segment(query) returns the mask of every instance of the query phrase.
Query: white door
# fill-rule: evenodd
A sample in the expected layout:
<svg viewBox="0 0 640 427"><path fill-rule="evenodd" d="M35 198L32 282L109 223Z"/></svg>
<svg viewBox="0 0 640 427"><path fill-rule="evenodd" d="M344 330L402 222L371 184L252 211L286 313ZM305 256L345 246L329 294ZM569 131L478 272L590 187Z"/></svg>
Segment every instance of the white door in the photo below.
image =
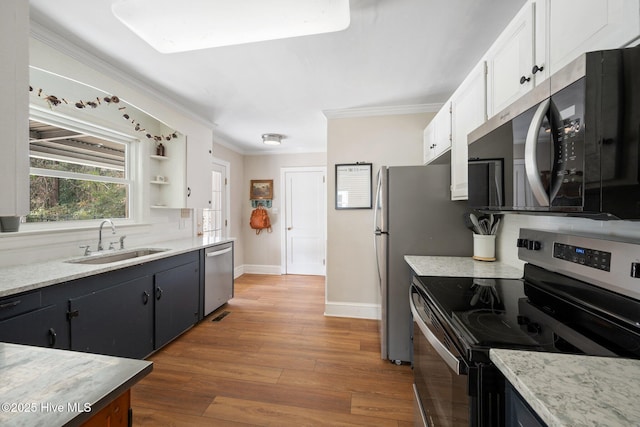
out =
<svg viewBox="0 0 640 427"><path fill-rule="evenodd" d="M285 223L284 230L285 274L325 275L326 217L326 186L325 182L326 168L288 168L283 169L285 192Z"/></svg>
<svg viewBox="0 0 640 427"><path fill-rule="evenodd" d="M229 228L228 219L229 199L228 182L229 165L225 162L214 158L211 169L211 199L209 203L210 209L203 209L203 225L202 230L206 235L216 237L227 237Z"/></svg>

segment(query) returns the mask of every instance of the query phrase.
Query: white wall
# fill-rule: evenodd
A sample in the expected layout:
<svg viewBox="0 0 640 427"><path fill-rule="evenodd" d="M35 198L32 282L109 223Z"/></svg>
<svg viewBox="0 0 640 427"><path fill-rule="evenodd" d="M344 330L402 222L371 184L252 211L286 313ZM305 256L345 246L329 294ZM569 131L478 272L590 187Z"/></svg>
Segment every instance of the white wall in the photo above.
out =
<svg viewBox="0 0 640 427"><path fill-rule="evenodd" d="M91 55L71 47L54 35L52 39L46 40L31 36L29 48L30 64L89 85L120 97L136 107L189 137L188 144L200 144L204 150L209 150L212 143L212 133L210 127L162 99L124 79L106 63L103 70ZM97 221L95 225L83 226L74 229L61 231L38 230L37 226L32 227L22 226L20 233L0 233L0 266L28 263L51 259L81 255L80 244L91 244L94 248L97 241ZM125 242L128 247L148 244L161 241L192 236L195 229L192 212L189 218L182 218L182 213L180 209L151 210L147 208L143 213L143 224L117 224L118 236L127 235ZM203 156L199 159L201 163L191 163L188 168L203 169L210 169L209 158ZM87 114L97 114L100 107L93 111L87 110ZM62 93L52 93L59 97L67 96ZM140 144L152 143L143 139ZM52 92L56 89L46 88Z"/></svg>
<svg viewBox="0 0 640 427"><path fill-rule="evenodd" d="M327 262L327 283L325 312L329 315L374 318L378 316L380 300L377 280L375 276L375 260L373 246L373 210L335 210L335 164L361 162L373 162L373 177L381 165L422 165L422 150L423 130L435 114L431 113L418 113L413 114L329 119L328 124L327 162L328 174L327 221L328 233Z"/></svg>
<svg viewBox="0 0 640 427"><path fill-rule="evenodd" d="M282 185L280 178L282 168L287 167L326 166L327 162L326 153L307 153L305 154L251 155L244 157L244 175L242 187L240 191L242 202L242 211L239 216L241 227L241 234L244 245L244 271L250 273L281 274L281 249L282 245L281 237L284 209L284 201ZM263 230L258 236L248 225L252 209L249 198L250 180L273 179L274 189L273 207L268 211L272 226L272 234Z"/></svg>

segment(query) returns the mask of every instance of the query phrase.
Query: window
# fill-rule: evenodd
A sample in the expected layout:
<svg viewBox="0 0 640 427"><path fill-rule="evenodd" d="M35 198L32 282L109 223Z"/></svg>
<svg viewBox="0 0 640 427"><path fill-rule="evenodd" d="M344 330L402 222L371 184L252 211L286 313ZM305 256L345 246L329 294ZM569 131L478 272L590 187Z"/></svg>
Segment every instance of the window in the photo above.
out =
<svg viewBox="0 0 640 427"><path fill-rule="evenodd" d="M71 221L110 218L126 219L130 217L131 184L129 166L129 142L124 135L84 123L63 124L32 119L30 123L30 180L31 200L30 213L27 217L27 222Z"/></svg>

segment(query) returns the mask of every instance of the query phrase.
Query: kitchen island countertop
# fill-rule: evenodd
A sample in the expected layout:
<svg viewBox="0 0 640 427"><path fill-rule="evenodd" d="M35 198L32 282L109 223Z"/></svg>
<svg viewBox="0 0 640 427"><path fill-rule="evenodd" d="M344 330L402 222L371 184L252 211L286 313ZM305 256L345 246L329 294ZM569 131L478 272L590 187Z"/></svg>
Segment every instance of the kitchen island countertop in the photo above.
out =
<svg viewBox="0 0 640 427"><path fill-rule="evenodd" d="M549 427L590 426L599 427L640 426L640 407L637 402L637 397L640 393L640 360L564 354L498 349L490 349L490 358L529 405Z"/></svg>
<svg viewBox="0 0 640 427"><path fill-rule="evenodd" d="M418 276L468 277L487 278L500 278L513 279L522 278L523 274L522 269L517 268L499 261L489 262L475 260L470 257L436 256L425 256L405 255L405 260Z"/></svg>
<svg viewBox="0 0 640 427"><path fill-rule="evenodd" d="M79 425L133 386L137 382L153 370L153 362L100 355L12 344L0 343L0 425L17 426L48 426Z"/></svg>
<svg viewBox="0 0 640 427"><path fill-rule="evenodd" d="M0 298L48 286L115 270L197 250L207 247L234 241L234 238L213 238L205 236L162 242L141 246L145 248L158 248L167 249L166 251L131 259L103 264L84 264L64 262L69 258L56 260L4 267L0 267Z"/></svg>

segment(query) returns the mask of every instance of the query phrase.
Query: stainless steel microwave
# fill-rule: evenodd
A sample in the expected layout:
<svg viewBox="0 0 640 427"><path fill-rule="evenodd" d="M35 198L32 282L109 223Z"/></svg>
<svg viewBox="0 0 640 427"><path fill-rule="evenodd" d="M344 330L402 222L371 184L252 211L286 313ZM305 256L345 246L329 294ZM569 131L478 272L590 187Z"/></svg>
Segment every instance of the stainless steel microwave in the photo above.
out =
<svg viewBox="0 0 640 427"><path fill-rule="evenodd" d="M469 134L469 205L473 208L486 211L557 213L609 219L640 219L640 47L586 53L539 85L525 96Z"/></svg>

